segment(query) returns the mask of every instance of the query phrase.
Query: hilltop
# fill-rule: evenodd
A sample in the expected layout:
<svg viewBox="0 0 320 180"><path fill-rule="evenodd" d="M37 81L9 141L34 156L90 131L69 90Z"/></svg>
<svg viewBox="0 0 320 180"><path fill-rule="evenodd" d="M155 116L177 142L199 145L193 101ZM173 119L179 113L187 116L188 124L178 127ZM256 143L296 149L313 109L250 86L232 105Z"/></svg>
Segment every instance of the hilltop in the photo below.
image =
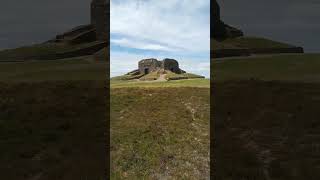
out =
<svg viewBox="0 0 320 180"><path fill-rule="evenodd" d="M202 76L190 73L188 73L185 71L179 68L179 64L177 60L173 59L169 59L167 58L161 61L156 60L158 59L151 58L149 59L144 59L138 62L138 69L131 71L124 75L111 78L111 80L115 81L116 80L131 80L146 81L150 81L155 80L160 81L177 80L184 79L205 78Z"/></svg>

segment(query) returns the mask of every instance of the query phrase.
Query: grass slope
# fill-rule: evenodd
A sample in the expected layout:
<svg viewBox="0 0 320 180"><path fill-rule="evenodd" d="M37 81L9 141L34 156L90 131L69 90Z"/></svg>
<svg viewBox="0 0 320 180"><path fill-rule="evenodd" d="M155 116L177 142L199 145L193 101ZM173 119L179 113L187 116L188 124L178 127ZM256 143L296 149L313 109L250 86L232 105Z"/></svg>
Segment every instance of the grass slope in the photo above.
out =
<svg viewBox="0 0 320 180"><path fill-rule="evenodd" d="M76 80L106 80L106 72L107 62L95 62L89 57L86 59L75 59L63 60L41 61L15 62L6 62L0 63L0 81L53 81Z"/></svg>
<svg viewBox="0 0 320 180"><path fill-rule="evenodd" d="M37 61L10 63L0 63L0 165L1 179L59 179L63 180L76 179L104 179L107 166L106 154L108 147L106 147L107 115L108 105L106 99L107 92L106 87L106 63L100 63L87 59L72 59L70 60L44 61Z"/></svg>
<svg viewBox="0 0 320 180"><path fill-rule="evenodd" d="M110 83L111 87L114 88L123 88L134 87L138 88L141 87L146 88L151 87L149 88L160 87L190 87L209 88L210 86L210 80L208 79L188 79L184 80L180 80L161 82L153 82L148 81L144 82L138 81L129 81L115 80L111 80Z"/></svg>
<svg viewBox="0 0 320 180"><path fill-rule="evenodd" d="M201 78L205 78L202 76L190 73L176 74L177 73L168 72L170 73L166 74L165 78L168 80L172 80L187 79L192 79Z"/></svg>
<svg viewBox="0 0 320 180"><path fill-rule="evenodd" d="M214 49L231 49L256 48L284 48L293 47L293 46L283 43L263 38L253 37L249 37L243 36L245 37L240 37L231 39L227 39L223 41L219 41L219 42L215 40L211 40L211 45L213 48Z"/></svg>
<svg viewBox="0 0 320 180"><path fill-rule="evenodd" d="M213 78L215 81L238 80L246 80L254 78L254 79L267 80L295 81L308 82L319 82L320 80L319 67L320 69L320 54L303 54L299 55L274 55L257 57L237 58L228 58L225 60L213 60L211 63L211 67L213 70Z"/></svg>
<svg viewBox="0 0 320 180"><path fill-rule="evenodd" d="M149 89L144 86L134 87L131 86L111 89L111 165L112 179L164 179L168 178L173 179L207 179L209 175L209 127L210 93L208 88L186 87L168 87L164 88L160 84L154 83L145 83ZM153 85L154 88L150 88L148 84L155 84L160 86Z"/></svg>
<svg viewBox="0 0 320 180"><path fill-rule="evenodd" d="M72 45L61 43L56 43L36 44L31 46L19 47L20 48L1 50L0 53L0 62L3 61L14 61L27 59L29 60L33 58L31 57L40 57L44 55L47 55L59 53L71 51L90 46L97 43L98 42L91 42L93 43L88 43L77 45Z"/></svg>
<svg viewBox="0 0 320 180"><path fill-rule="evenodd" d="M211 127L215 136L214 148L215 167L214 174L216 179L275 179L280 180L291 179L295 180L302 179L319 179L320 157L320 123L317 113L320 96L319 71L320 67L319 60L320 55L312 54L299 55L267 56L248 58L238 58L212 62L212 70L214 74L214 97L213 106L214 122Z"/></svg>
<svg viewBox="0 0 320 180"><path fill-rule="evenodd" d="M0 83L0 94L1 98L0 103L0 165L1 179L59 179L63 180L78 179L104 179L106 164L106 119L106 109L108 106L105 99L106 95L103 81L98 82L90 81L74 81L54 82L3 83Z"/></svg>

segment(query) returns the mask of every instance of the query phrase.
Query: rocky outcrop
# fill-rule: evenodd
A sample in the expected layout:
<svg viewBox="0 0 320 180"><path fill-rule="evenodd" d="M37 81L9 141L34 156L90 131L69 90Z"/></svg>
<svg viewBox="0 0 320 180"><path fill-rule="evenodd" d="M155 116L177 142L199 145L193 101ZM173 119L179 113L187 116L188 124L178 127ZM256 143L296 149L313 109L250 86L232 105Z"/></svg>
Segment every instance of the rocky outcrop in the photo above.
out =
<svg viewBox="0 0 320 180"><path fill-rule="evenodd" d="M211 4L211 8L213 13L213 16L211 24L212 24L213 28L211 28L211 33L214 39L218 40L222 40L228 38L233 38L243 36L243 32L240 30L226 24L221 20L220 13L220 7L217 1L215 0L213 0Z"/></svg>

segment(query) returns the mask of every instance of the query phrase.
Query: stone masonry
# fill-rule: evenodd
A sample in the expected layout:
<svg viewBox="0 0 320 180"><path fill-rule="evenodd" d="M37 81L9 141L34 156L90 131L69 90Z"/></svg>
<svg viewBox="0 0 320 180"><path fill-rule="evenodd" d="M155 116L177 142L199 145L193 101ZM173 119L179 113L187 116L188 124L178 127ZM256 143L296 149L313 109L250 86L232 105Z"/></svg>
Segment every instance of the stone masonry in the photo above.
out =
<svg viewBox="0 0 320 180"><path fill-rule="evenodd" d="M144 59L138 62L139 70L140 74L148 74L152 72L154 72L158 70L165 70L173 72L178 74L185 73L185 71L181 70L179 67L178 61L177 61L173 59L169 59L167 58L161 61L156 60L158 59L151 58L149 59Z"/></svg>
<svg viewBox="0 0 320 180"><path fill-rule="evenodd" d="M109 10L110 8L110 0L93 0L91 3L91 24L96 30L96 34L97 40L103 41L107 41L109 38L109 33L108 26L110 23L109 16L108 16L110 12Z"/></svg>
<svg viewBox="0 0 320 180"><path fill-rule="evenodd" d="M212 29L211 27L211 34L214 39L220 40L228 38L233 38L241 36L243 36L243 32L240 30L230 26L226 24L221 20L220 15L220 7L217 1L218 0L213 0L211 4L211 10L213 13L213 18L210 20L212 21L211 23L213 27Z"/></svg>

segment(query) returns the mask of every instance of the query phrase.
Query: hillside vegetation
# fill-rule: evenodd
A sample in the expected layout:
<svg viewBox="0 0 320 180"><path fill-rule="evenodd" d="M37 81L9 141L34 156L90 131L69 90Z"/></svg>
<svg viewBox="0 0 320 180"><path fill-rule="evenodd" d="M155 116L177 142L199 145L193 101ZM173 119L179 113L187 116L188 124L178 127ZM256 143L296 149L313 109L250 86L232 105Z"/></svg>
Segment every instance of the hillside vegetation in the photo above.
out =
<svg viewBox="0 0 320 180"><path fill-rule="evenodd" d="M67 52L77 50L83 48L89 47L93 45L100 43L98 42L90 42L92 43L88 43L72 45L65 43L51 43L35 44L30 46L18 47L20 48L1 50L0 53L0 62L3 61L14 61L31 60L38 59L44 56L50 55Z"/></svg>
<svg viewBox="0 0 320 180"><path fill-rule="evenodd" d="M114 88L126 88L131 87L142 88L146 88L151 87L149 88L160 87L192 87L205 88L209 88L210 86L210 80L208 79L184 79L186 80L167 81L162 82L142 81L129 81L115 80L111 80L110 83L111 87Z"/></svg>
<svg viewBox="0 0 320 180"><path fill-rule="evenodd" d="M96 179L100 179L105 177L106 162L106 155L107 149L106 144L107 138L105 133L107 129L106 109L108 105L106 101L105 85L103 81L98 82L90 81L66 81L56 82L30 82L0 83L0 94L1 98L0 105L1 109L0 114L0 165L1 179L59 179L64 180L89 178Z"/></svg>
<svg viewBox="0 0 320 180"><path fill-rule="evenodd" d="M74 58L66 60L39 61L17 62L4 62L0 63L0 81L10 82L19 81L54 81L77 80L106 80L107 62L96 62L90 57L86 58Z"/></svg>
<svg viewBox="0 0 320 180"><path fill-rule="evenodd" d="M293 47L293 46L283 43L267 39L263 38L254 37L250 37L244 36L245 37L240 37L229 39L227 39L223 41L217 41L213 39L211 41L211 45L213 49L237 49L250 48L248 49L255 48L286 48Z"/></svg>
<svg viewBox="0 0 320 180"><path fill-rule="evenodd" d="M161 82L157 83L146 83L135 86L131 84L127 86L111 84L111 165L112 179L207 179L209 176L209 147L210 143L209 134L210 106L210 92L208 88L172 86L166 87L163 85L170 82ZM174 81L184 84L185 82ZM208 87L209 81L206 81Z"/></svg>
<svg viewBox="0 0 320 180"><path fill-rule="evenodd" d="M298 55L273 55L242 58L228 58L224 60L215 60L211 61L211 67L213 70L213 77L214 81L239 80L243 80L256 79L268 81L272 80L283 81L289 81L312 82L319 82L320 54L300 54Z"/></svg>
<svg viewBox="0 0 320 180"><path fill-rule="evenodd" d="M22 62L0 63L0 165L1 179L24 179L28 180L45 179L59 179L63 180L78 179L105 179L107 164L107 138L106 134L107 128L107 110L109 106L106 100L108 92L106 88L106 63L96 62L89 59L77 59L50 61L38 61Z"/></svg>
<svg viewBox="0 0 320 180"><path fill-rule="evenodd" d="M212 70L214 74L213 115L214 122L211 127L214 133L214 160L215 164L214 175L216 179L274 179L281 180L320 179L320 174L318 170L320 166L320 122L317 114L320 97L319 70L320 66L320 56L315 54L299 55L264 56L258 57L225 59L220 61L212 61Z"/></svg>

